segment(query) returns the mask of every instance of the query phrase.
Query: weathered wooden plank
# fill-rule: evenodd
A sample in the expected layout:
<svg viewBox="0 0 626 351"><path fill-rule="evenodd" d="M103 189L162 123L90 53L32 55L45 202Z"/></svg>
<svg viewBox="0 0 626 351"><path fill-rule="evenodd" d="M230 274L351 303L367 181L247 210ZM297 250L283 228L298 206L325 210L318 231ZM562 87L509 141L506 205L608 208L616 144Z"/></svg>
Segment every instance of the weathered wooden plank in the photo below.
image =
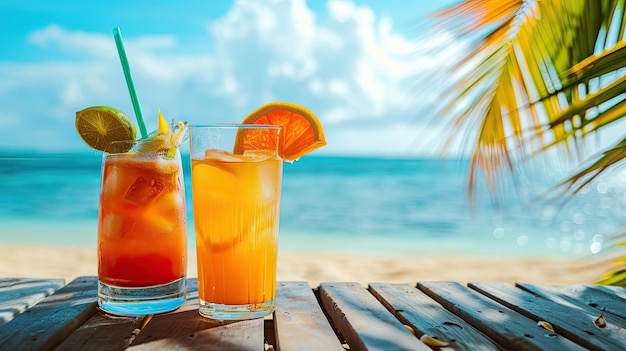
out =
<svg viewBox="0 0 626 351"><path fill-rule="evenodd" d="M20 278L5 278L0 281L0 326L4 325L16 316L20 314L57 290L62 287L66 282L62 279L42 279Z"/></svg>
<svg viewBox="0 0 626 351"><path fill-rule="evenodd" d="M297 351L302 350L344 350L338 338L324 314L311 288L307 282L279 282L277 286L276 309L274 316L275 337L277 349L282 351L293 350Z"/></svg>
<svg viewBox="0 0 626 351"><path fill-rule="evenodd" d="M18 278L14 277L12 278L0 278L0 288L11 286L25 279L26 278Z"/></svg>
<svg viewBox="0 0 626 351"><path fill-rule="evenodd" d="M113 316L99 311L65 339L62 343L57 346L56 350L79 350L86 351L107 350L105 351L125 350L135 337L149 320L151 316L133 317L127 317Z"/></svg>
<svg viewBox="0 0 626 351"><path fill-rule="evenodd" d="M626 329L624 329L624 322L622 318L607 314L605 316L607 323L606 328L597 328L593 322L599 315L598 311L588 306L567 306L530 293L506 283L472 283L470 287L498 302L537 322L542 320L551 324L557 333L591 350L623 350L626 345Z"/></svg>
<svg viewBox="0 0 626 351"><path fill-rule="evenodd" d="M437 301L447 309L457 315L493 340L507 349L518 350L583 350L583 348L568 339L539 327L536 322L458 283L452 282L424 282L418 284L418 288Z"/></svg>
<svg viewBox="0 0 626 351"><path fill-rule="evenodd" d="M197 278L187 280L188 290L186 302L178 310L163 314L154 315L131 343L129 350L162 349L168 349L176 347L181 350L192 349L201 345L204 349L217 350L262 350L264 346L264 326L263 319L249 321L227 322L222 322L202 317L198 312Z"/></svg>
<svg viewBox="0 0 626 351"><path fill-rule="evenodd" d="M260 318L252 320L222 323L213 328L191 333L184 335L162 339L133 346L127 349L128 351L159 350L214 350L223 351L227 350L238 351L255 351L264 350L263 329L264 320Z"/></svg>
<svg viewBox="0 0 626 351"><path fill-rule="evenodd" d="M449 347L440 347L440 350L501 350L499 346L463 320L445 309L435 301L419 290L407 284L395 284L369 283L369 290L401 321L414 329L418 337L427 334L441 341L449 342Z"/></svg>
<svg viewBox="0 0 626 351"><path fill-rule="evenodd" d="M145 326L152 318L152 316L126 317L115 316L99 311L81 326L58 346L56 350L124 350L132 343ZM187 280L187 298L197 299L197 278L192 281ZM184 304L181 308L185 308Z"/></svg>
<svg viewBox="0 0 626 351"><path fill-rule="evenodd" d="M322 283L319 288L320 299L327 313L332 320L335 326L341 333L346 340L351 350L382 350L386 351L397 350L431 350L428 346L420 342L412 333L407 330L403 324L358 283Z"/></svg>
<svg viewBox="0 0 626 351"><path fill-rule="evenodd" d="M0 304L11 302L17 298L31 295L32 292L48 292L48 295L65 285L64 279L47 279L25 278L5 278L0 280Z"/></svg>
<svg viewBox="0 0 626 351"><path fill-rule="evenodd" d="M173 312L159 315L154 315L139 333L135 339L131 342L131 346L152 342L161 339L173 338L192 334L207 329L216 328L229 323L223 323L219 321L213 320L200 316L198 312L198 305L193 306L188 304Z"/></svg>
<svg viewBox="0 0 626 351"><path fill-rule="evenodd" d="M212 328L219 325L219 322L201 317L198 312L198 303L197 278L187 278L187 289L186 300L182 306L176 310L171 312L158 315L154 315L132 342L131 346L154 341L160 339L182 336L202 330Z"/></svg>
<svg viewBox="0 0 626 351"><path fill-rule="evenodd" d="M618 286L600 285L594 285L594 288L599 289L606 291L611 294L615 295L623 299L626 299L626 287L622 286Z"/></svg>
<svg viewBox="0 0 626 351"><path fill-rule="evenodd" d="M20 280L24 278L0 278L0 288L1 288L7 284L11 284Z"/></svg>
<svg viewBox="0 0 626 351"><path fill-rule="evenodd" d="M96 312L97 296L97 277L79 277L54 293L25 312L19 315L0 328L0 350L51 350L62 341L85 321Z"/></svg>
<svg viewBox="0 0 626 351"><path fill-rule="evenodd" d="M517 286L534 294L556 302L563 305L578 306L586 308L589 306L596 309L598 315L602 310L622 318L626 318L626 299L613 294L611 290L601 289L597 286L585 284L566 286L553 286L517 283Z"/></svg>

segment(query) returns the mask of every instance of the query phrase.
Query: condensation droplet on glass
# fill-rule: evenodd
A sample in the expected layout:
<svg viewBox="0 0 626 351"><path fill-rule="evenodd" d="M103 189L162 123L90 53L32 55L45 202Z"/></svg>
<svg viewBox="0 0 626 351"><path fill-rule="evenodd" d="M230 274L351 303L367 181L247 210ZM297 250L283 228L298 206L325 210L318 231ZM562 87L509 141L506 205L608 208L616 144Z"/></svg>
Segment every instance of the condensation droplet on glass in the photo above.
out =
<svg viewBox="0 0 626 351"><path fill-rule="evenodd" d="M493 237L497 239L503 239L506 233L504 228L500 227L496 228L492 231L492 233Z"/></svg>
<svg viewBox="0 0 626 351"><path fill-rule="evenodd" d="M559 227L562 232L569 232L573 229L571 224L572 223L568 221L564 221L562 222L561 222Z"/></svg>
<svg viewBox="0 0 626 351"><path fill-rule="evenodd" d="M608 189L608 185L606 182L602 181L603 182L599 182L596 187L597 192L603 194L607 193Z"/></svg>

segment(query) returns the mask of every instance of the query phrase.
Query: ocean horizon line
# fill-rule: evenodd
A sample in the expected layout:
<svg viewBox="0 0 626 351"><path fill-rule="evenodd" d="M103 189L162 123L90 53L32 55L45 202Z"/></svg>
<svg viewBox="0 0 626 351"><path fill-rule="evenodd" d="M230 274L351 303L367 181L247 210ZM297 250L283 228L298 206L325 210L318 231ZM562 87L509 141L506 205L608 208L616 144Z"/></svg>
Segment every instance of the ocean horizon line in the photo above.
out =
<svg viewBox="0 0 626 351"><path fill-rule="evenodd" d="M418 154L409 152L403 153L363 153L355 152L333 153L319 151L314 151L293 162L295 163L303 159L312 158L358 159L393 160L435 160L450 161L469 162L470 158L466 157L425 154L419 153ZM61 156L71 155L101 157L103 152L98 150L88 149L84 150L80 149L61 149L45 150L38 148L28 148L10 149L4 148L0 150L0 159L15 159L15 156L34 155ZM189 156L189 149L182 149L180 155Z"/></svg>

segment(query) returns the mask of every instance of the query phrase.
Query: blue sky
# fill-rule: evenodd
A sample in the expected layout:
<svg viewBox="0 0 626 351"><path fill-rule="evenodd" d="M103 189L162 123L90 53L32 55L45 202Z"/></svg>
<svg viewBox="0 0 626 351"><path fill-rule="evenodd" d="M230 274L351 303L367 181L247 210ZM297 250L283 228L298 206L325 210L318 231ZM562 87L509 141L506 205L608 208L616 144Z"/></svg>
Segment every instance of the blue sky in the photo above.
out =
<svg viewBox="0 0 626 351"><path fill-rule="evenodd" d="M432 30L427 16L456 1L389 0L349 1L262 0L246 1L105 1L3 1L0 5L0 41L4 44L0 54L0 145L1 149L82 150L86 148L74 129L75 112L88 106L109 105L134 115L112 34L112 28L121 27L132 72L148 129L155 129L157 109L161 109L167 118L187 121L192 124L239 121L261 104L271 101L291 101L308 107L319 117L325 128L328 144L319 154L433 154L438 150L430 139L438 134L438 127L432 123L437 102L448 87L439 74L464 48L448 33Z"/></svg>

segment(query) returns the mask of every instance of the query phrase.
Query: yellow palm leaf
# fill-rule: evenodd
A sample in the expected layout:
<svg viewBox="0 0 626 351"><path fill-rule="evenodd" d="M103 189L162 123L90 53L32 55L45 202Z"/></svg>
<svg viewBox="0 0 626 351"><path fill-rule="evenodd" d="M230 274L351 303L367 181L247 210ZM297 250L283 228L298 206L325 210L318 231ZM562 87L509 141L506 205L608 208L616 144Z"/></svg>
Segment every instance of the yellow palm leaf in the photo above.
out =
<svg viewBox="0 0 626 351"><path fill-rule="evenodd" d="M479 172L484 175L490 188L495 191L499 172L514 170L513 157L526 158L529 149L531 155L559 146L578 148L580 140L602 129L612 126L626 115L626 43L623 39L626 32L626 0L466 0L434 15L441 25L475 42L454 73L467 72L457 83L453 95L441 110L454 126L465 126L474 136L474 144L467 145L471 150L468 191L471 199ZM561 183L567 194L573 194L603 172L626 159L626 131L624 140L588 161L587 166ZM609 276L612 282L625 282L623 272Z"/></svg>

